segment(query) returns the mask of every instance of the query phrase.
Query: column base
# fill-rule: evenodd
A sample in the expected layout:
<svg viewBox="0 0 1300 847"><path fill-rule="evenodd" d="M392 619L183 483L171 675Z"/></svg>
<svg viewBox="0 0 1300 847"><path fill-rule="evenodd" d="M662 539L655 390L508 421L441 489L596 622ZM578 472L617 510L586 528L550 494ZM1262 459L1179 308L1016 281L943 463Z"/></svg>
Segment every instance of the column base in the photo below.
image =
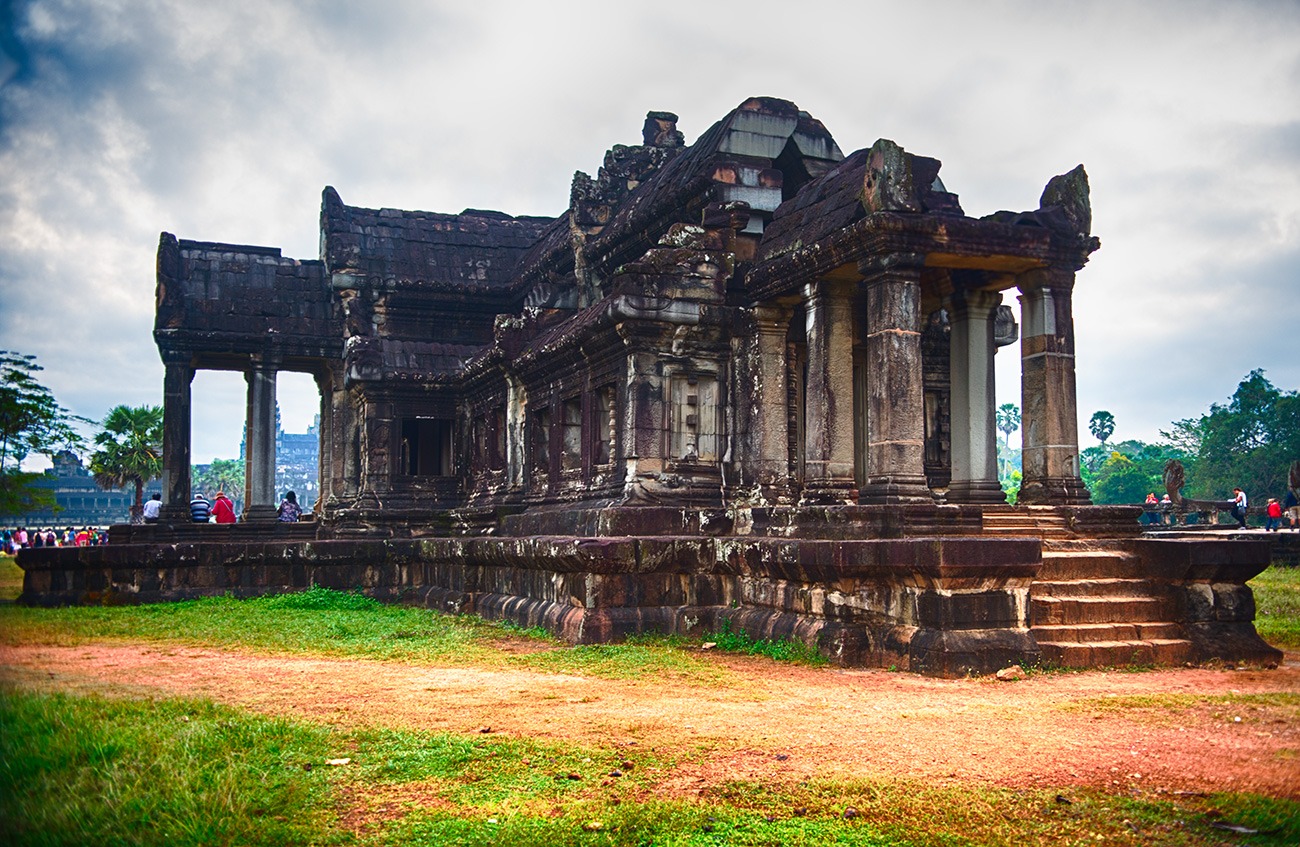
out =
<svg viewBox="0 0 1300 847"><path fill-rule="evenodd" d="M806 483L800 493L798 506L852 505L858 503L855 483L851 480L820 480Z"/></svg>
<svg viewBox="0 0 1300 847"><path fill-rule="evenodd" d="M277 521L278 517L278 507L265 505L253 505L245 508L242 514L241 521L251 523L271 523Z"/></svg>
<svg viewBox="0 0 1300 847"><path fill-rule="evenodd" d="M872 505L902 503L934 503L935 498L924 476L903 476L899 475L868 480L859 493L859 504Z"/></svg>
<svg viewBox="0 0 1300 847"><path fill-rule="evenodd" d="M1046 478L1023 480L1017 499L1018 505L1092 505L1090 494L1080 478Z"/></svg>
<svg viewBox="0 0 1300 847"><path fill-rule="evenodd" d="M955 480L950 483L947 495L947 502L952 503L975 504L1005 504L1007 500L1006 493L1002 488L1000 484L992 480Z"/></svg>

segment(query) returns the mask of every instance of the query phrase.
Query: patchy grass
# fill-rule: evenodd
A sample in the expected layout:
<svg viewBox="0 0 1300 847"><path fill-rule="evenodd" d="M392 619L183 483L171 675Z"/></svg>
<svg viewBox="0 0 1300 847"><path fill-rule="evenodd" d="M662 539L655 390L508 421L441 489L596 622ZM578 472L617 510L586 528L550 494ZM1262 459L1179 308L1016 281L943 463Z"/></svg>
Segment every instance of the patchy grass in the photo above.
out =
<svg viewBox="0 0 1300 847"><path fill-rule="evenodd" d="M1170 693L1092 697L1061 704L1057 707L1063 711L1126 715L1141 720L1160 721L1190 712L1203 713L1207 719L1218 722L1255 724L1277 722L1292 724L1300 721L1300 693L1286 692L1273 693L1205 695L1199 694Z"/></svg>
<svg viewBox="0 0 1300 847"><path fill-rule="evenodd" d="M520 739L380 729L330 729L187 699L136 700L37 694L9 690L0 699L0 842L15 844L346 844L399 846L423 844L599 845L896 845L1136 843L1162 845L1280 845L1300 842L1300 803L1249 795L1182 796L1072 789L1015 790L976 785L938 786L903 781L819 780L802 783L739 781L707 786L685 798L659 794L660 780L676 763L649 750L584 748ZM1215 828L1215 824L1257 830L1254 834Z"/></svg>
<svg viewBox="0 0 1300 847"><path fill-rule="evenodd" d="M481 662L546 671L623 679L677 679L715 685L731 678L730 672L687 648L681 640L649 637L612 645L567 647L542 630L488 622L476 616L444 614L420 608L383 604L362 595L317 587L303 592L240 600L224 597L134 606L38 608L0 606L0 643L68 645L130 641L401 662L426 665L463 666ZM538 650L517 655L500 647L505 639L533 641Z"/></svg>
<svg viewBox="0 0 1300 847"><path fill-rule="evenodd" d="M1290 650L1300 650L1300 568L1273 565L1248 583L1254 592L1257 610L1255 623L1258 633L1269 643L1280 648Z"/></svg>
<svg viewBox="0 0 1300 847"><path fill-rule="evenodd" d="M753 640L744 630L734 631L728 621L724 621L721 630L705 637L705 641L715 643L718 650L749 655L764 656L777 661L786 661L815 666L825 666L829 662L817 650L800 641L785 639L765 639Z"/></svg>
<svg viewBox="0 0 1300 847"><path fill-rule="evenodd" d="M11 844L269 845L338 843L332 834L329 781L322 769L305 769L311 763L322 763L331 749L327 731L288 721L255 717L201 700L121 700L7 692L0 699L0 842Z"/></svg>
<svg viewBox="0 0 1300 847"><path fill-rule="evenodd" d="M0 554L0 601L14 601L21 595L24 574L23 570L17 566L15 557L8 554Z"/></svg>

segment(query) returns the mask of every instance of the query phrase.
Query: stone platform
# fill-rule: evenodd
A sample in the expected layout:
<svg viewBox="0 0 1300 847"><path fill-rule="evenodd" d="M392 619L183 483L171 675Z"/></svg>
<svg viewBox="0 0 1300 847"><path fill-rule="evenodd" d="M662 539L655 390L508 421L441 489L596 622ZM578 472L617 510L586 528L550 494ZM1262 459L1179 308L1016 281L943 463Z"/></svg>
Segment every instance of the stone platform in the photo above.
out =
<svg viewBox="0 0 1300 847"><path fill-rule="evenodd" d="M361 591L379 599L543 627L574 644L607 643L646 631L702 636L727 624L756 638L790 638L810 644L838 665L891 666L941 677L990 672L1011 664L1080 667L1198 662L1214 659L1268 665L1282 657L1255 634L1253 596L1246 582L1269 565L1269 545L1263 540L1156 539L1081 529L1122 525L1103 506L981 510L942 506L912 508L907 527L933 529L944 523L961 534L866 537L892 525L882 507L849 507L802 516L795 509L742 516L675 509L570 516L568 524L602 534L363 539L330 539L324 526L166 526L117 528L107 547L23 550L18 562L26 572L21 602L37 605L157 602L226 594L243 597L321 587ZM561 518L530 517L528 529L555 530ZM1011 535L1036 528L1046 538ZM829 526L840 538L791 536L825 534ZM640 534L613 534L636 526Z"/></svg>

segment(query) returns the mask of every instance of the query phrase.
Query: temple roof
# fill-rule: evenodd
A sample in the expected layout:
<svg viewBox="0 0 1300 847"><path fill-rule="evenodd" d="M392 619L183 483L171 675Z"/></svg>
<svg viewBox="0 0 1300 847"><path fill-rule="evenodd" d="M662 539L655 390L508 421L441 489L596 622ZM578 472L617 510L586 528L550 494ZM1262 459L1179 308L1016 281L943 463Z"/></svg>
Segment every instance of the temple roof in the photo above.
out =
<svg viewBox="0 0 1300 847"><path fill-rule="evenodd" d="M553 218L524 216L514 217L500 212L470 209L453 214L346 206L332 186L323 192L321 220L323 258L332 273L350 273L389 280L431 283L474 290L507 288L520 258L554 222Z"/></svg>

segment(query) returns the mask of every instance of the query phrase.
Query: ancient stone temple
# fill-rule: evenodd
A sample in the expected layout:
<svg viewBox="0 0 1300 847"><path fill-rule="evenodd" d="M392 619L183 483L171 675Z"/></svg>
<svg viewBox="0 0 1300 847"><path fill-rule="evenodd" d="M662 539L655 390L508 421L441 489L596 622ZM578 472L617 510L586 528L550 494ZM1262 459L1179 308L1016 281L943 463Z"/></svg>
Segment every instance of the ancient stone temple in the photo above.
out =
<svg viewBox="0 0 1300 847"><path fill-rule="evenodd" d="M1143 539L1134 508L1093 506L1079 475L1072 291L1093 250L1088 180L1082 166L1048 180L1036 209L971 217L940 177L940 162L883 139L846 156L821 122L786 101L760 97L743 102L687 147L671 113L649 112L639 144L611 147L595 177L575 174L567 210L553 219L471 209L455 214L349 207L332 187L322 196L320 259L286 259L274 248L161 238L155 338L165 365L165 496L172 523L120 531L118 543L42 580L33 557L28 600L75 600L90 590L152 599L230 590L247 594L320 584L363 588L378 596L546 626L576 642L609 641L637 631L703 632L726 623L756 635L801 638L844 664L894 664L936 674L964 673L1041 660L1073 665L1237 659L1275 662L1279 654L1256 637L1248 579L1268 564L1266 544ZM190 379L201 368L243 371L247 379L247 522L234 528L188 525ZM320 499L311 524L274 526L275 384L279 371L310 372L321 389ZM1007 506L996 473L994 355L1014 355L1019 341L1025 467L1018 508Z"/></svg>

